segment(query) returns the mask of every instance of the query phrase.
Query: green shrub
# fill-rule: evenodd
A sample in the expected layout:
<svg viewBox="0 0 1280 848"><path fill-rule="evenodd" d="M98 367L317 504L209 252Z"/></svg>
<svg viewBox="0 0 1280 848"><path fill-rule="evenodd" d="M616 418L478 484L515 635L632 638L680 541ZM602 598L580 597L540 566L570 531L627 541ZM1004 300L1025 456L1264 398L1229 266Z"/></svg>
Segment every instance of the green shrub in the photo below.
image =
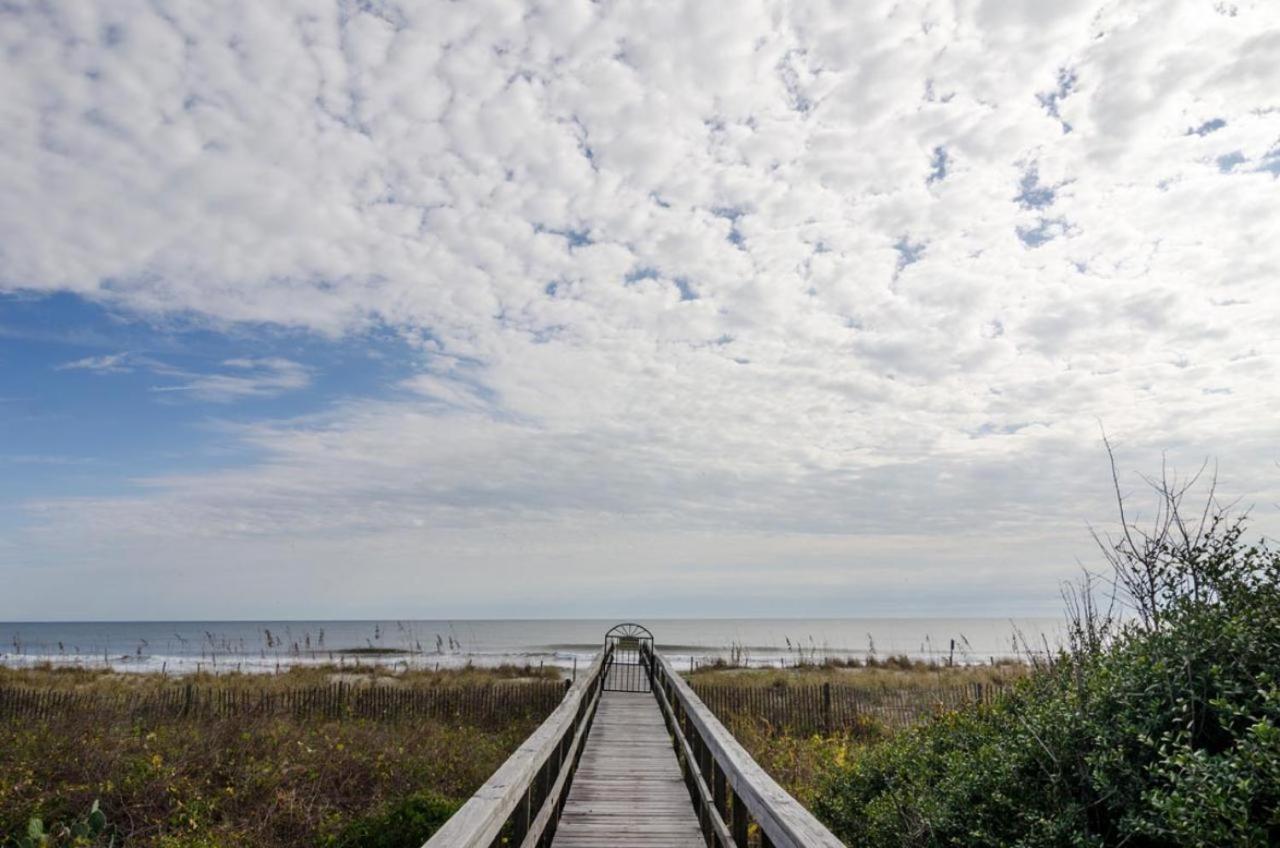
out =
<svg viewBox="0 0 1280 848"><path fill-rule="evenodd" d="M1164 486L1164 509L1153 532L1138 535L1132 528L1107 551L1136 618L1117 622L1088 600L1074 604L1073 644L996 704L955 713L875 747L831 777L815 801L815 811L851 846L893 846L1280 846L1280 552L1241 543L1243 524L1217 514L1190 528L1177 515L1182 491Z"/></svg>
<svg viewBox="0 0 1280 848"><path fill-rule="evenodd" d="M97 799L83 816L74 817L70 822L56 824L46 829L44 820L36 815L29 819L24 833L2 843L7 846L11 845L15 848L53 848L57 846L106 846L110 848L116 844L114 832L109 826Z"/></svg>
<svg viewBox="0 0 1280 848"><path fill-rule="evenodd" d="M334 848L418 848L448 820L459 807L457 803L434 794L422 792L410 796L374 814L355 820L345 828L332 844Z"/></svg>

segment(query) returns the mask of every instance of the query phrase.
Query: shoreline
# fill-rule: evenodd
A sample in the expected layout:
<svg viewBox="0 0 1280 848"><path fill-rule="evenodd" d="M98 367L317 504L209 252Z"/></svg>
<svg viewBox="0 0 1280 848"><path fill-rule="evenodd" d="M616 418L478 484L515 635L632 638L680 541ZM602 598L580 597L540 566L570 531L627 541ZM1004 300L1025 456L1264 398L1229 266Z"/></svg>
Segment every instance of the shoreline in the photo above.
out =
<svg viewBox="0 0 1280 848"><path fill-rule="evenodd" d="M26 654L0 653L0 669L17 670L47 668L110 672L124 674L158 674L178 677L196 674L281 674L293 669L336 667L354 671L378 668L417 672L499 668L506 666L539 666L571 673L577 667L586 668L594 659L596 650L575 653L424 653L386 649L355 649L311 652L303 655L257 656L108 655ZM853 653L828 655L799 660L790 655L733 659L733 650L706 651L672 655L678 669L684 672L712 669L771 671L814 668L861 668L908 662L940 667L971 668L1026 664L1026 655L1007 654L984 657L957 657L948 665L946 656L907 653L884 656Z"/></svg>

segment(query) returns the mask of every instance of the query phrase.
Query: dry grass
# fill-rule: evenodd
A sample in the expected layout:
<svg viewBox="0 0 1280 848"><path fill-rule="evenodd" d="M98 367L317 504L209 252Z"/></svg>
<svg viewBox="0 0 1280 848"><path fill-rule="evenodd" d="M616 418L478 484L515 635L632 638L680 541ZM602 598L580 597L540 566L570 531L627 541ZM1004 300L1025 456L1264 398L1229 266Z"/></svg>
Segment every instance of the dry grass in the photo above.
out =
<svg viewBox="0 0 1280 848"><path fill-rule="evenodd" d="M0 716L0 846L25 832L30 817L40 816L48 830L83 815L97 799L116 832L116 844L144 848L215 848L247 845L278 848L352 845L352 827L364 824L383 834L407 801L424 793L458 803L470 796L536 726L541 717L519 717L495 728L421 719L381 720L307 718L279 715L214 719L176 718L145 719L71 712L40 720ZM82 670L35 669L3 672L0 683L111 692L174 685L172 678ZM469 685L537 676L537 669L468 670L446 672L372 673L370 680L390 679L398 685ZM325 675L352 672L348 669L308 669L276 676L224 675L204 681L225 687L301 686L325 681ZM408 848L419 846L426 835L415 831L402 842ZM55 840L51 845L89 844Z"/></svg>
<svg viewBox="0 0 1280 848"><path fill-rule="evenodd" d="M775 668L740 668L724 665L710 665L701 667L686 677L700 683L729 683L746 686L784 686L829 683L878 691L909 689L946 688L976 684L1004 685L1025 677L1031 669L1028 665L1015 661L998 662L994 664L952 666L900 658L890 658L870 664L823 663Z"/></svg>
<svg viewBox="0 0 1280 848"><path fill-rule="evenodd" d="M409 669L370 662L335 665L295 666L276 673L203 672L179 676L156 673L119 672L110 669L60 666L45 664L24 668L0 667L0 686L21 686L39 689L74 690L90 690L102 692L133 692L159 689L181 683L194 683L206 688L258 691L277 691L335 683L404 686L458 686L524 680L557 680L562 678L560 671L553 667L503 665L495 667L467 666L437 670Z"/></svg>
<svg viewBox="0 0 1280 848"><path fill-rule="evenodd" d="M825 663L762 669L705 666L688 676L695 685L718 686L753 691L757 688L773 693L756 705L760 713L717 711L717 715L755 760L791 794L808 807L832 774L838 773L867 749L892 736L896 729L914 722L892 721L872 704L861 705L866 712L851 725L824 732L807 732L803 721L800 727L783 719L777 706L805 688L831 682L837 698L852 695L876 702L887 698L892 705L916 707L925 718L936 711L931 699L940 691L969 689L974 685L1001 687L1025 677L1031 670L1027 664L1013 661L954 667L900 657L866 663Z"/></svg>

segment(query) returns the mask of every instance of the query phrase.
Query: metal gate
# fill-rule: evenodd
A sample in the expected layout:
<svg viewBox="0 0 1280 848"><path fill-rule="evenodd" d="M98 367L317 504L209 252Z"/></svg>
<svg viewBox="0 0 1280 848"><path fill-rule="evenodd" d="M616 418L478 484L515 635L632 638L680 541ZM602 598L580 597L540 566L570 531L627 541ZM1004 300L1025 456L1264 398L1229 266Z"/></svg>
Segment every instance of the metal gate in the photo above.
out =
<svg viewBox="0 0 1280 848"><path fill-rule="evenodd" d="M609 630L605 638L605 650L611 654L605 672L604 691L647 693L651 692L649 668L647 664L653 653L653 638L651 633L641 625L630 623L622 623Z"/></svg>

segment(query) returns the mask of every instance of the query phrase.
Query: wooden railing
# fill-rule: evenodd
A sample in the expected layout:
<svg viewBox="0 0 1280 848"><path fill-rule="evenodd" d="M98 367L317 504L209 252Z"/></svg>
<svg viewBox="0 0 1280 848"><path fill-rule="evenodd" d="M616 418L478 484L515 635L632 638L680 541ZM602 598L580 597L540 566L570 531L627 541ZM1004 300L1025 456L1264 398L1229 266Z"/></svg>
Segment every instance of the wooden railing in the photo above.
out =
<svg viewBox="0 0 1280 848"><path fill-rule="evenodd" d="M424 848L489 848L500 845L542 848L549 845L559 819L573 772L576 766L603 688L604 674L611 652L607 650L600 653L588 671L569 689L560 705L444 826L425 844Z"/></svg>
<svg viewBox="0 0 1280 848"><path fill-rule="evenodd" d="M656 695L668 727L708 845L714 848L746 848L751 822L757 824L763 848L843 848L843 843L780 786L754 760L718 720L662 655L652 651L645 653Z"/></svg>
<svg viewBox="0 0 1280 848"><path fill-rule="evenodd" d="M748 754L660 653L647 646L641 648L642 663L665 721L708 848L746 848L753 822L762 848L843 848L843 844L776 782ZM498 846L549 847L604 686L613 648L605 648L587 671L568 691L562 703L455 815L425 844L424 848L494 848Z"/></svg>

